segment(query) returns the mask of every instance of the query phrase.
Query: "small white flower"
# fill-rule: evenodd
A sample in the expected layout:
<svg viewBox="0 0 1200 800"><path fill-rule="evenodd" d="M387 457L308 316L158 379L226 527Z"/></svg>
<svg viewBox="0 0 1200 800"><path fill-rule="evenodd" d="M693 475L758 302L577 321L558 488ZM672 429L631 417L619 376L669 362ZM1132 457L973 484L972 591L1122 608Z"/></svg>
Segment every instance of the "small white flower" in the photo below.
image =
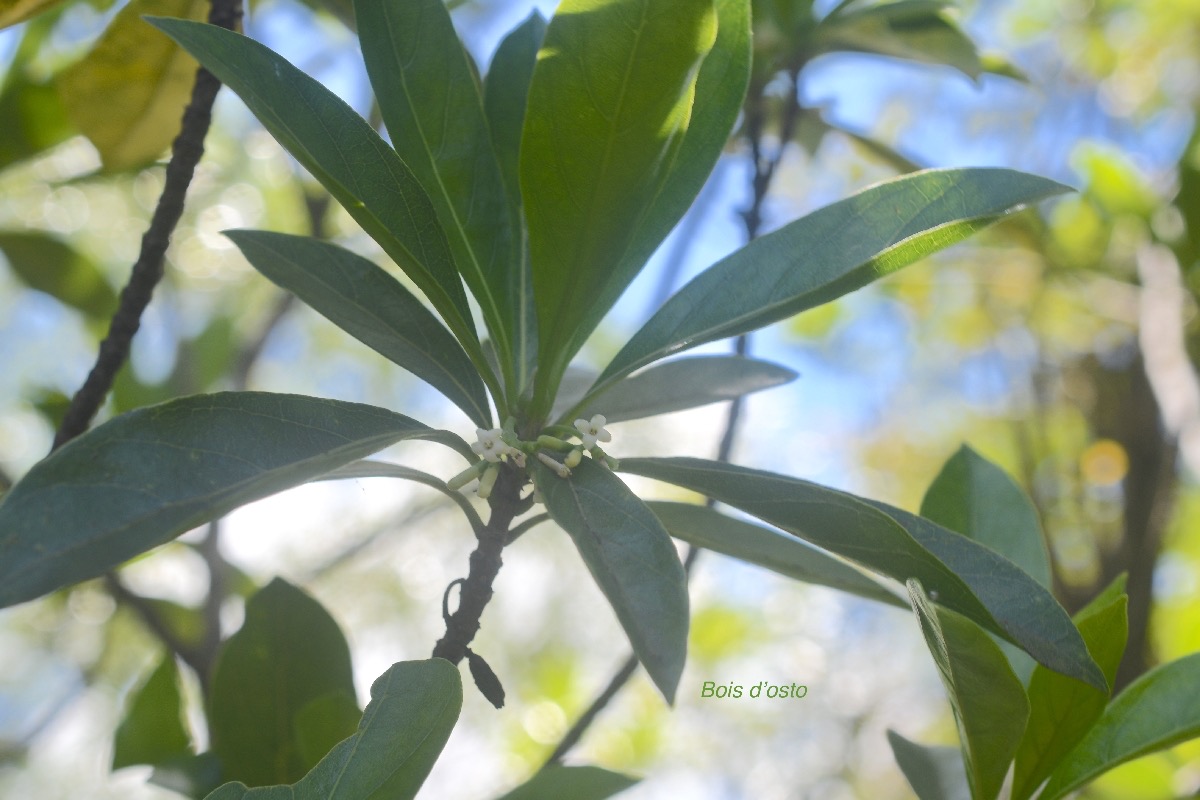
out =
<svg viewBox="0 0 1200 800"><path fill-rule="evenodd" d="M501 429L495 429L487 430L476 428L478 440L470 446L472 450L487 461L493 463L499 462L502 456L506 455L511 448L501 439Z"/></svg>
<svg viewBox="0 0 1200 800"><path fill-rule="evenodd" d="M597 413L590 420L578 419L573 424L580 434L584 448L590 449L596 446L598 442L609 442L612 438L611 434L604 427L607 421L603 415Z"/></svg>

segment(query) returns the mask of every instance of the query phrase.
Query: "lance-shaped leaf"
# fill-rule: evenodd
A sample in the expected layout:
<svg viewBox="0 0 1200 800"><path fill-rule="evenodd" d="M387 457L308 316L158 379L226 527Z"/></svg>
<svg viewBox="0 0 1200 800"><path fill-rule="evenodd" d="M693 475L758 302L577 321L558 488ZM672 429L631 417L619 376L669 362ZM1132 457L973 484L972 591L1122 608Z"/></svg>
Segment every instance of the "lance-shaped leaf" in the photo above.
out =
<svg viewBox="0 0 1200 800"><path fill-rule="evenodd" d="M674 502L653 501L646 503L672 536L694 545L749 562L803 582L825 586L902 608L908 608L907 602L874 579L856 568L802 541L749 522L732 518L704 506Z"/></svg>
<svg viewBox="0 0 1200 800"><path fill-rule="evenodd" d="M740 356L706 356L680 359L657 365L614 384L603 392L592 396L580 407L564 416L564 423L578 417L590 418L594 413L602 413L609 422L631 420L725 401L788 383L797 377L797 373L787 368L767 362Z"/></svg>
<svg viewBox="0 0 1200 800"><path fill-rule="evenodd" d="M536 367L537 353L537 321L528 248L524 240L524 221L519 182L519 150L530 84L547 24L536 8L527 19L506 36L495 53L484 83L484 108L494 148L508 196L508 206L512 217L511 228L522 236L519 259L519 290L515 298L518 306L514 313L516 327L513 344L517 387L524 392Z"/></svg>
<svg viewBox="0 0 1200 800"><path fill-rule="evenodd" d="M927 746L912 742L894 731L888 730L887 737L897 763L919 800L971 800L970 788L959 748L939 746Z"/></svg>
<svg viewBox="0 0 1200 800"><path fill-rule="evenodd" d="M431 312L393 277L369 260L337 246L311 238L260 231L226 231L253 266L278 285L290 291L349 334L398 365L433 385L481 427L491 428L491 416L482 380L465 352Z"/></svg>
<svg viewBox="0 0 1200 800"><path fill-rule="evenodd" d="M183 111L188 102L196 76L197 62L173 42L164 39L143 22L144 14L203 19L209 5L201 0L133 0L118 13L90 52L60 75L57 81L65 110L76 125L96 147L107 170L121 170L147 165L165 152L179 131Z"/></svg>
<svg viewBox="0 0 1200 800"><path fill-rule="evenodd" d="M1012 796L1015 800L1026 800L1050 774L1066 754L1083 738L1103 712L1109 698L1109 693L1038 666L1031 677L1028 690L1031 714L1015 760ZM1075 621L1089 649L1111 685L1124 652L1128 630L1127 597L1124 593L1125 579L1123 574L1076 615Z"/></svg>
<svg viewBox="0 0 1200 800"><path fill-rule="evenodd" d="M1029 498L1005 472L964 445L946 463L925 494L920 512L922 516L980 543L1005 556L1045 587L1050 588L1051 577L1049 557L1037 512Z"/></svg>
<svg viewBox="0 0 1200 800"><path fill-rule="evenodd" d="M598 387L673 352L754 330L837 298L966 238L1015 208L1066 191L1067 187L1049 180L1005 169L951 169L924 171L888 180L823 208L758 239L706 270L681 289L631 338L598 379Z"/></svg>
<svg viewBox="0 0 1200 800"><path fill-rule="evenodd" d="M963 614L988 630L1022 647L1042 664L1100 687L1106 686L1103 674L1092 660L1078 632L1062 608L1045 589L1008 560L970 540L911 514L802 480L728 464L692 458L637 458L622 460L620 469L687 488L742 510L822 548L896 580L919 579L926 588L937 593L939 604Z"/></svg>
<svg viewBox="0 0 1200 800"><path fill-rule="evenodd" d="M536 8L524 21L507 35L496 50L484 81L484 108L495 152L509 197L510 211L521 207L518 167L521 137L530 84L547 25L545 19Z"/></svg>
<svg viewBox="0 0 1200 800"><path fill-rule="evenodd" d="M479 366L483 366L466 296L447 242L428 195L409 169L363 118L330 91L266 47L242 35L215 26L172 19L148 20L171 36L236 93L285 149L319 180L424 293Z"/></svg>
<svg viewBox="0 0 1200 800"><path fill-rule="evenodd" d="M341 741L354 733L363 714L354 695L339 690L316 697L301 707L293 717L294 740L301 760L305 763L315 765Z"/></svg>
<svg viewBox="0 0 1200 800"><path fill-rule="evenodd" d="M249 788L243 783L228 783L207 796L206 800L410 800L416 795L449 737L461 709L462 691L458 670L446 660L434 659L396 664L376 680L371 689L371 699L354 734L329 752L314 769L295 785Z"/></svg>
<svg viewBox="0 0 1200 800"><path fill-rule="evenodd" d="M187 397L121 415L76 438L33 467L0 501L0 607L11 605L100 574L126 560L247 503L297 485L406 438L436 441L470 453L462 439L378 407L303 396L254 392L232 392Z"/></svg>
<svg viewBox="0 0 1200 800"><path fill-rule="evenodd" d="M51 295L63 303L97 319L108 319L117 306L117 295L96 265L65 242L46 234L26 232L0 232L0 251L14 273L28 286Z"/></svg>
<svg viewBox="0 0 1200 800"><path fill-rule="evenodd" d="M531 83L522 137L519 171L528 231L539 332L539 368L535 384L535 416L549 411L558 380L570 359L640 267L622 262L676 157L689 120L699 64L712 47L717 29L713 0L564 0L548 27Z"/></svg>
<svg viewBox="0 0 1200 800"><path fill-rule="evenodd" d="M897 149L874 137L849 128L843 123L832 123L817 112L813 112L804 119L817 127L822 138L827 132L834 132L847 137L873 158L900 174L916 172L922 169L922 166Z"/></svg>
<svg viewBox="0 0 1200 800"><path fill-rule="evenodd" d="M159 765L191 755L191 738L184 722L184 710L178 672L173 654L167 653L141 686L131 695L126 714L115 732L112 765L113 770L137 764Z"/></svg>
<svg viewBox="0 0 1200 800"><path fill-rule="evenodd" d="M726 144L742 107L750 77L752 57L750 3L745 0L714 0L718 21L717 37L711 49L704 58L696 79L695 94L691 115L668 173L652 203L641 220L635 236L618 269L618 273L635 275L690 207L707 180ZM620 290L615 290L610 304L619 296Z"/></svg>
<svg viewBox="0 0 1200 800"><path fill-rule="evenodd" d="M1003 632L990 629L1008 641L1018 645L1038 662L1057 672L1075 677L1097 688L1107 689L1108 685L1101 670L1089 653L1083 639L1065 611L1050 592L1009 560L991 550L917 515L878 501L862 498L863 502L881 511L897 523L928 552L936 557L966 582L1003 628ZM986 628L986 621L974 620Z"/></svg>
<svg viewBox="0 0 1200 800"><path fill-rule="evenodd" d="M993 800L999 792L1024 730L1029 713L1029 703L1021 683L1012 670L1003 652L978 625L952 611L939 608L929 601L919 581L911 578L907 583L911 602L949 698L955 719L973 800Z"/></svg>
<svg viewBox="0 0 1200 800"><path fill-rule="evenodd" d="M1050 561L1037 512L1029 498L1004 471L981 457L964 445L944 466L927 491L921 506L921 515L949 529L981 543L1012 561L1047 589L1051 588ZM1035 667L1029 657L1006 642L1001 644L1019 677L1027 681Z"/></svg>
<svg viewBox="0 0 1200 800"><path fill-rule="evenodd" d="M511 337L522 295L519 228L515 228L498 162L494 152L476 79L443 0L355 0L355 13L366 67L395 150L427 192L448 239L458 270L475 296L504 366L509 366Z"/></svg>
<svg viewBox="0 0 1200 800"><path fill-rule="evenodd" d="M281 579L275 579L247 601L244 626L225 643L214 667L208 701L212 748L221 761L223 778L258 787L299 781L326 753L306 754L298 720L300 713L313 702L336 694L355 700L350 651L340 627L318 601ZM332 744L354 733L358 717L345 730L344 719L333 717L325 719L334 729Z"/></svg>
<svg viewBox="0 0 1200 800"><path fill-rule="evenodd" d="M1141 676L1112 701L1096 724L1054 771L1038 800L1056 800L1122 763L1200 736L1200 693L1195 689L1200 683L1200 652L1159 666Z"/></svg>
<svg viewBox="0 0 1200 800"><path fill-rule="evenodd" d="M689 618L686 576L669 535L653 513L616 475L591 459L585 458L568 478L560 478L547 467L535 461L534 480L554 521L570 535L588 568L612 607L632 644L633 650L668 702L672 702L685 661Z"/></svg>
<svg viewBox="0 0 1200 800"><path fill-rule="evenodd" d="M561 800L566 797L575 800L604 800L625 790L638 783L638 779L593 766L566 766L552 763L546 765L527 782L507 793L498 800Z"/></svg>
<svg viewBox="0 0 1200 800"><path fill-rule="evenodd" d="M943 0L900 0L895 2L860 8L829 15L818 26L815 32L813 46L818 53L845 51L869 53L955 68L975 81L988 69L982 60L974 44L944 13L951 4Z"/></svg>

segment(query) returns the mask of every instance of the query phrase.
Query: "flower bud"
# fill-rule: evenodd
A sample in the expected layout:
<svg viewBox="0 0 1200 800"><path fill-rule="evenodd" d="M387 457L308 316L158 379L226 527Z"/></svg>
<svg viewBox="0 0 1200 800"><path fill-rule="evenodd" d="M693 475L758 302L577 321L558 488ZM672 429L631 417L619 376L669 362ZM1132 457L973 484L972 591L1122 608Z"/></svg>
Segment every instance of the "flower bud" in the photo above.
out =
<svg viewBox="0 0 1200 800"><path fill-rule="evenodd" d="M450 479L447 483L448 488L452 490L459 490L465 486L481 474L488 464L486 460L480 460L457 475Z"/></svg>
<svg viewBox="0 0 1200 800"><path fill-rule="evenodd" d="M493 489L499 474L500 468L495 464L490 464L480 479L477 494L480 499L487 499L490 495Z"/></svg>
<svg viewBox="0 0 1200 800"><path fill-rule="evenodd" d="M560 452L570 449L572 445L556 437L545 434L541 434L537 440L537 446Z"/></svg>

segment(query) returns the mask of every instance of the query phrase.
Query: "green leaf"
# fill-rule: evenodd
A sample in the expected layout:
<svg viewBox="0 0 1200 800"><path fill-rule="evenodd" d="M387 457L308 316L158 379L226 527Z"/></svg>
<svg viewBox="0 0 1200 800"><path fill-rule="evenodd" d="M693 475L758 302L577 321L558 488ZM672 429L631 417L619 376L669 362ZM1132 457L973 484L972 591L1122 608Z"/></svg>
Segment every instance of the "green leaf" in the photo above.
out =
<svg viewBox="0 0 1200 800"><path fill-rule="evenodd" d="M976 81L986 69L974 44L944 13L951 4L943 0L900 0L828 16L816 29L813 46L817 53L848 51L875 54L935 65L947 65Z"/></svg>
<svg viewBox="0 0 1200 800"><path fill-rule="evenodd" d="M755 524L732 518L704 506L672 502L652 501L646 503L672 536L697 546L762 566L785 576L808 583L825 586L902 608L908 608L908 604L895 593L855 567L801 541Z"/></svg>
<svg viewBox="0 0 1200 800"><path fill-rule="evenodd" d="M1038 666L1031 677L1028 691L1032 712L1016 756L1012 797L1016 800L1027 799L1050 774L1062 759L1086 734L1103 712L1109 698L1109 693ZM1076 615L1075 622L1090 650L1111 686L1124 651L1128 630L1127 597L1124 593L1125 578L1124 574Z"/></svg>
<svg viewBox="0 0 1200 800"><path fill-rule="evenodd" d="M618 267L618 273L637 273L690 207L711 173L728 141L742 107L750 77L752 56L750 4L747 0L715 0L718 24L716 41L705 56L696 79L694 104L679 149L670 165L670 171L640 223L631 245Z"/></svg>
<svg viewBox="0 0 1200 800"><path fill-rule="evenodd" d="M66 444L35 466L0 500L0 607L22 602L78 581L94 577L132 557L245 504L302 483L401 440L426 439L471 452L458 436L429 428L407 417L373 406L303 396L253 392L232 392L188 397L120 415Z"/></svg>
<svg viewBox="0 0 1200 800"><path fill-rule="evenodd" d="M0 129L0 169L39 154L67 139L74 131L68 119L57 89L52 82L34 78L28 65L39 53L43 43L52 31L55 13L34 22L27 26L0 89L0 118L7 121Z"/></svg>
<svg viewBox="0 0 1200 800"><path fill-rule="evenodd" d="M535 8L526 19L506 36L496 50L484 82L484 108L495 152L508 193L510 211L521 208L518 165L520 145L530 83L547 25L546 20Z"/></svg>
<svg viewBox="0 0 1200 800"><path fill-rule="evenodd" d="M301 760L306 763L315 765L342 740L354 734L362 714L355 696L344 691L336 691L315 698L303 706L293 717L295 741Z"/></svg>
<svg viewBox="0 0 1200 800"><path fill-rule="evenodd" d="M534 462L534 479L552 519L570 535L592 575L613 608L637 656L669 703L673 701L686 656L689 606L686 577L672 541L658 519L630 489L607 468L586 457L566 480L539 462Z"/></svg>
<svg viewBox="0 0 1200 800"><path fill-rule="evenodd" d="M225 784L206 796L204 800L298 800L299 796L291 786L280 786L251 788L239 782ZM316 800L315 795L311 800Z"/></svg>
<svg viewBox="0 0 1200 800"><path fill-rule="evenodd" d="M1102 673L1091 659L1080 636L1067 615L1048 592L1009 561L974 542L923 519L871 501L802 480L728 464L692 458L637 458L621 460L621 470L682 486L738 508L815 545L901 582L915 577L938 595L938 603L962 614L992 632L1018 645L1047 666L1099 686L1106 686Z"/></svg>
<svg viewBox="0 0 1200 800"><path fill-rule="evenodd" d="M954 169L924 171L884 181L759 238L699 275L675 295L630 339L597 381L599 387L674 352L760 328L835 299L967 237L1019 206L1063 192L1068 188L1043 178L1003 169Z"/></svg>
<svg viewBox="0 0 1200 800"><path fill-rule="evenodd" d="M537 322L528 249L524 240L524 221L519 182L519 150L530 84L547 23L536 8L525 21L506 36L496 51L484 83L484 105L494 148L508 197L508 206L513 218L511 229L521 233L522 243L519 259L520 292L515 296L519 306L513 314L518 329L514 332L514 360L517 371L516 382L519 392L526 388L536 366L537 352Z"/></svg>
<svg viewBox="0 0 1200 800"><path fill-rule="evenodd" d="M988 629L1022 649L1040 663L1057 672L1074 677L1095 687L1107 690L1108 685L1101 670L1089 653L1081 636L1065 611L1049 591L1006 558L924 518L881 502L863 498L863 502L884 513L897 523L924 548L938 558L968 584L1004 630ZM988 627L985 621L974 619L978 624Z"/></svg>
<svg viewBox="0 0 1200 800"><path fill-rule="evenodd" d="M946 463L925 494L920 512L922 516L980 543L1009 559L1045 587L1051 588L1050 560L1037 512L1030 499L1005 472L964 445Z"/></svg>
<svg viewBox="0 0 1200 800"><path fill-rule="evenodd" d="M926 493L921 508L922 516L980 543L1009 559L1046 588L1052 590L1050 561L1037 511L1028 497L1005 472L964 445L945 465ZM1002 647L1019 677L1027 681L1035 666L1025 654L1003 642Z"/></svg>
<svg viewBox="0 0 1200 800"><path fill-rule="evenodd" d="M920 171L922 166L906 156L898 150L874 137L847 128L844 124L829 122L820 113L812 112L804 117L805 121L812 123L821 137L830 132L837 133L848 138L881 163L898 173L910 173Z"/></svg>
<svg viewBox="0 0 1200 800"><path fill-rule="evenodd" d="M1181 265L1185 265L1187 282L1195 296L1195 265L1200 256L1200 125L1194 125L1191 138L1184 148L1176 167L1179 190L1172 202L1182 218L1183 224L1183 233L1171 244Z"/></svg>
<svg viewBox="0 0 1200 800"><path fill-rule="evenodd" d="M61 2L61 0L0 0L0 28L6 28L21 22L37 14L45 12Z"/></svg>
<svg viewBox="0 0 1200 800"><path fill-rule="evenodd" d="M373 262L337 246L311 238L260 231L225 231L255 268L283 288L293 293L343 330L398 365L431 384L464 411L476 426L491 428L491 414L481 378L467 355L440 322L393 277Z"/></svg>
<svg viewBox="0 0 1200 800"><path fill-rule="evenodd" d="M1000 790L1021 738L1029 715L1029 703L1022 684L1013 672L1003 652L977 624L950 610L939 608L929 601L918 579L907 581L910 600L948 695L958 729L963 757L973 800L994 800Z"/></svg>
<svg viewBox="0 0 1200 800"><path fill-rule="evenodd" d="M109 319L117 304L117 295L94 263L64 242L48 234L25 232L0 232L0 248L11 269L21 281L30 287L48 294L94 319Z"/></svg>
<svg viewBox="0 0 1200 800"><path fill-rule="evenodd" d="M115 733L112 770L139 764L157 765L191 755L191 738L185 726L183 704L178 673L173 654L167 653L140 688L131 695L126 713Z"/></svg>
<svg viewBox="0 0 1200 800"><path fill-rule="evenodd" d="M364 61L394 148L427 192L448 239L458 270L475 296L505 368L511 361L511 340L524 289L521 279L520 234L511 211L474 73L442 0L357 0L354 4Z"/></svg>
<svg viewBox="0 0 1200 800"><path fill-rule="evenodd" d="M160 158L180 131L183 112L190 98L198 64L176 44L155 34L143 21L144 14L204 19L209 5L201 0L133 0L118 13L89 53L59 76L57 82L64 107L72 121L97 149L106 170L117 171L139 167Z"/></svg>
<svg viewBox="0 0 1200 800"><path fill-rule="evenodd" d="M481 370L486 370L471 319L470 309L447 242L428 196L407 166L361 117L331 92L272 51L249 38L215 26L157 17L149 21L180 43L238 95L284 148L318 179L425 294Z"/></svg>
<svg viewBox="0 0 1200 800"><path fill-rule="evenodd" d="M155 766L147 782L193 798L203 798L221 784L220 763L213 752L205 752L200 754L176 759Z"/></svg>
<svg viewBox="0 0 1200 800"><path fill-rule="evenodd" d="M889 728L887 736L897 763L919 800L971 800L970 788L959 748L936 746L927 746L912 742Z"/></svg>
<svg viewBox="0 0 1200 800"><path fill-rule="evenodd" d="M296 719L312 702L332 694L355 698L350 651L340 627L321 604L296 587L277 578L248 600L244 626L226 642L214 666L209 697L209 720L213 750L221 760L223 778L257 786L298 782L325 754L324 750L308 761L302 742L325 738L310 723L324 720L333 732L331 745L353 732L354 724L345 732L338 717L309 718L301 728Z"/></svg>
<svg viewBox="0 0 1200 800"><path fill-rule="evenodd" d="M602 392L590 396L582 406L564 416L562 421L568 422L577 417L589 418L596 413L602 413L610 423L652 416L729 400L788 383L797 377L797 372L768 362L739 356L704 356L674 360L651 368L613 384Z"/></svg>
<svg viewBox="0 0 1200 800"><path fill-rule="evenodd" d="M1097 723L1054 771L1038 800L1055 800L1122 763L1200 736L1200 692L1195 691L1200 682L1200 652L1157 667L1138 678L1111 702Z"/></svg>
<svg viewBox="0 0 1200 800"><path fill-rule="evenodd" d="M458 669L445 660L431 660L396 663L373 684L369 703L354 735L342 742L299 782L291 786L248 788L242 783L228 783L209 795L205 800L409 800L415 796L448 739L462 707L462 689Z"/></svg>
<svg viewBox="0 0 1200 800"><path fill-rule="evenodd" d="M643 265L625 261L676 159L690 119L699 63L713 45L718 24L712 0L564 0L548 26L532 79L522 137L519 172L527 220L539 334L539 364L534 393L534 417L548 413L558 381L571 357Z"/></svg>
<svg viewBox="0 0 1200 800"><path fill-rule="evenodd" d="M637 784L639 779L592 766L565 766L557 764L547 764L527 782L507 793L500 800L561 800L566 797L575 800L605 800Z"/></svg>

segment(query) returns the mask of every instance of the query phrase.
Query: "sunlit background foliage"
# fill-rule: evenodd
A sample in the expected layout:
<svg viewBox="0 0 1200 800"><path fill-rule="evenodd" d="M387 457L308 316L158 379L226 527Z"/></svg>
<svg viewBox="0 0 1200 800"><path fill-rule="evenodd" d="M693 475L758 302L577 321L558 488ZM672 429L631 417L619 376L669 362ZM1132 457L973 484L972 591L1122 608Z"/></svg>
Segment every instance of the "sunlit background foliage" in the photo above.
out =
<svg viewBox="0 0 1200 800"><path fill-rule="evenodd" d="M973 83L956 70L864 55L817 56L800 74L803 112L766 204L766 230L907 166L1002 165L1056 178L1081 190L851 296L754 337L753 352L799 369L798 382L749 399L735 458L914 508L941 464L964 441L1005 467L1036 499L1052 549L1057 594L1074 611L1121 570L1130 571L1131 656L1121 671L1125 682L1151 665L1200 650L1200 492L1200 395L1192 362L1200 350L1195 310L1200 281L1200 137L1193 135L1200 98L1200 4L1191 0L987 0L961 3L951 13L984 51L1002 53L1028 80L985 74ZM104 0L68 4L0 34L0 442L5 480L18 476L49 449L56 417L86 371L162 184L162 166L144 166L170 145L192 69L159 38L133 53L119 41L92 45L110 20L145 13L203 16L203 2L149 0L132 10ZM911 615L794 584L711 554L693 581L693 627L688 667L673 712L642 677L593 726L580 751L593 764L654 777L628 793L629 798L907 798L884 737L887 726L924 741L954 742L954 725ZM195 391L243 387L302 392L399 408L428 423L470 433L465 420L415 379L394 369L260 278L219 231L239 226L324 235L374 258L379 251L225 92L165 275L106 414ZM349 631L360 695L390 662L425 657L441 630L440 593L466 562L471 534L432 491L365 479L297 489L238 511L221 523L221 548L247 588L279 574L313 592ZM160 645L95 582L0 613L0 796L166 798L139 767L108 774L112 737L126 693L156 662ZM624 657L624 637L586 575L567 543L547 526L520 540L506 560L480 639L511 699L499 713L475 697L426 787L424 797L489 797L533 770ZM740 139L729 147L707 190L583 352L600 365L666 294L702 266L743 243L749 176L747 145ZM331 8L268 0L250 6L245 28L369 115L372 105L354 38ZM123 571L133 590L178 605L179 634L189 636L187 607L203 601L204 532L195 532ZM1096 798L1168 798L1200 790L1200 748L1195 743L1121 767L1084 794ZM711 408L614 428L614 454L714 454L724 410ZM458 2L454 19L479 65L531 6L516 0ZM808 697L784 702L701 699L701 683L806 683ZM394 455L446 476L456 468L430 445L404 444ZM118 67L131 69L118 106L96 86ZM227 632L240 624L239 600L219 610ZM760 54L780 34L758 23Z"/></svg>

